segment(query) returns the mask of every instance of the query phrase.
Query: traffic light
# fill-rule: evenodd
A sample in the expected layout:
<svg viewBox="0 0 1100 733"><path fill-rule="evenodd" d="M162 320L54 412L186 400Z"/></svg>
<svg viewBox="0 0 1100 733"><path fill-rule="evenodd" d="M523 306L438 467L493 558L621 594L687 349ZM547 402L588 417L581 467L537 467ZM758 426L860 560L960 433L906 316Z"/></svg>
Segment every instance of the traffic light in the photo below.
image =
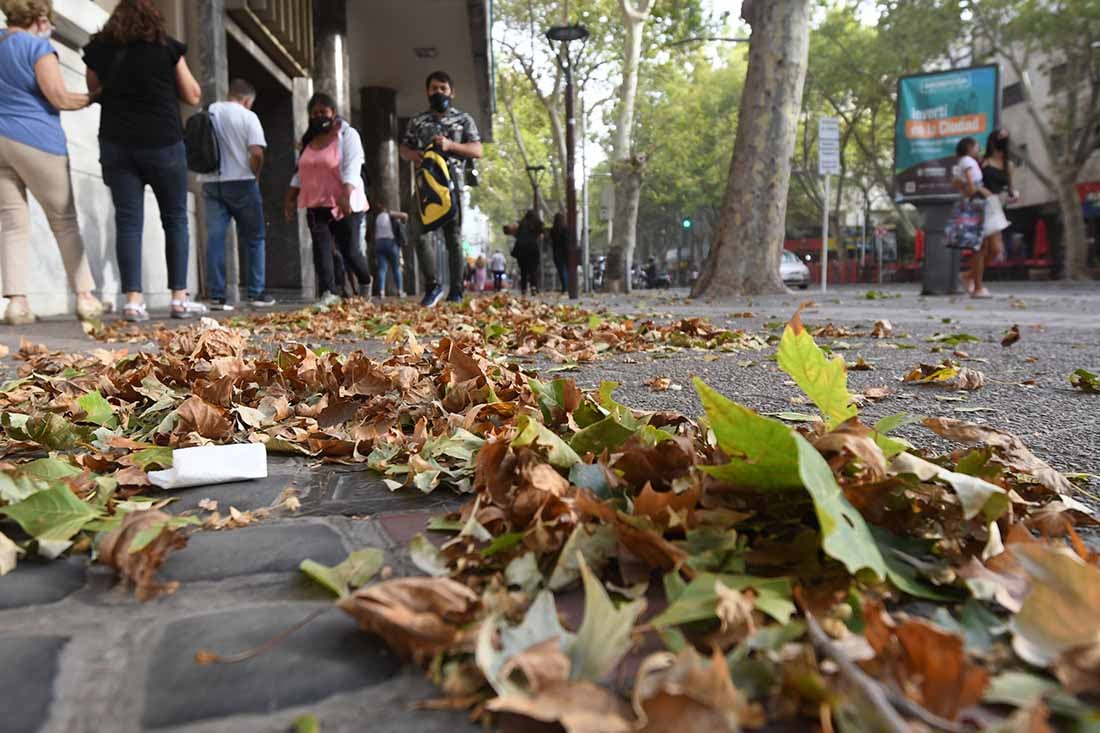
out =
<svg viewBox="0 0 1100 733"><path fill-rule="evenodd" d="M684 218L682 221L682 228L686 230L692 228L693 223L691 218Z"/></svg>

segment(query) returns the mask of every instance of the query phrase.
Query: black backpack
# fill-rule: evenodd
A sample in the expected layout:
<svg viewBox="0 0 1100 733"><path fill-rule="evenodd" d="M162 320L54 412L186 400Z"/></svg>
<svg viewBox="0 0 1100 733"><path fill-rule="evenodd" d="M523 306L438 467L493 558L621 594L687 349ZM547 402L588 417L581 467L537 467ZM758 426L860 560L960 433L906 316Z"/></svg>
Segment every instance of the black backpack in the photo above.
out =
<svg viewBox="0 0 1100 733"><path fill-rule="evenodd" d="M197 112L186 121L184 136L188 169L196 173L216 173L220 171L220 151L212 116L207 108Z"/></svg>

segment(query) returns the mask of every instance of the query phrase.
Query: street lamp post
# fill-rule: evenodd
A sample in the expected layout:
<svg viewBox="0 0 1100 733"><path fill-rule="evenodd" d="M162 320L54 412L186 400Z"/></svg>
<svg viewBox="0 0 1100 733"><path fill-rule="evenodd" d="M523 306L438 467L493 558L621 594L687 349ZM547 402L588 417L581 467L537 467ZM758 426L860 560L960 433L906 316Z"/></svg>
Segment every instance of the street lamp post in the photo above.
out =
<svg viewBox="0 0 1100 733"><path fill-rule="evenodd" d="M571 299L577 299L579 295L579 286L577 272L580 262L580 255L577 238L577 199L575 175L575 133L576 123L574 107L574 93L572 69L572 60L569 53L569 44L574 41L582 41L590 36L588 31L583 25L554 26L546 32L547 39L552 42L561 42L561 48L557 57L557 61L565 76L565 99L567 123L566 134L566 185L569 262L568 291Z"/></svg>

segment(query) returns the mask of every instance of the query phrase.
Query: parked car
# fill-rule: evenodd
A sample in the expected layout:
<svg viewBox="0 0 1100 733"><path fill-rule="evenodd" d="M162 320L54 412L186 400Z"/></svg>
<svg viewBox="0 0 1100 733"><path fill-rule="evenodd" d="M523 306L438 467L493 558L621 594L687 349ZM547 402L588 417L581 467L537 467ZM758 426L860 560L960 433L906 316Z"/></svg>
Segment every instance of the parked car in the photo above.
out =
<svg viewBox="0 0 1100 733"><path fill-rule="evenodd" d="M796 286L800 289L806 290L810 283L810 271L797 255L788 250L783 250L780 269L781 278L786 286Z"/></svg>

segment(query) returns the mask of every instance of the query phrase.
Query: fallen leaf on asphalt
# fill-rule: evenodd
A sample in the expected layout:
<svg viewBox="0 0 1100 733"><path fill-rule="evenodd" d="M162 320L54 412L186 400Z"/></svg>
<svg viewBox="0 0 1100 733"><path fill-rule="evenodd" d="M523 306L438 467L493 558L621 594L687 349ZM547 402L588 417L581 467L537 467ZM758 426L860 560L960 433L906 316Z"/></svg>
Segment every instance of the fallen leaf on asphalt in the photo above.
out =
<svg viewBox="0 0 1100 733"><path fill-rule="evenodd" d="M645 383L653 392L661 392L668 391L672 385L672 380L667 377L653 377L645 381Z"/></svg>
<svg viewBox="0 0 1100 733"><path fill-rule="evenodd" d="M202 509L211 512L217 511L219 504L216 500L209 498L204 498L198 502L197 506Z"/></svg>
<svg viewBox="0 0 1100 733"><path fill-rule="evenodd" d="M167 554L186 545L188 537L181 532L181 527L198 522L153 510L133 512L125 515L120 526L105 535L100 543L98 562L113 568L134 587L136 597L143 602L162 594L174 592L179 585L178 581L159 583L154 579L157 571L166 558Z"/></svg>
<svg viewBox="0 0 1100 733"><path fill-rule="evenodd" d="M870 334L872 338L881 339L888 338L893 334L894 328L889 320L884 319L876 321Z"/></svg>
<svg viewBox="0 0 1100 733"><path fill-rule="evenodd" d="M5 575L15 569L17 562L17 558L22 554L22 550L9 538L0 531L0 576Z"/></svg>
<svg viewBox="0 0 1100 733"><path fill-rule="evenodd" d="M349 589L353 591L368 582L381 569L384 559L384 552L375 548L365 548L351 553L347 558L336 566L330 567L308 559L301 562L299 568L305 575L328 589L341 598L349 595Z"/></svg>
<svg viewBox="0 0 1100 733"><path fill-rule="evenodd" d="M878 401L886 398L893 394L893 390L888 387L881 386L879 387L870 387L863 390L862 394L868 399L874 401Z"/></svg>
<svg viewBox="0 0 1100 733"><path fill-rule="evenodd" d="M955 389L971 391L979 389L984 385L985 379L981 372L946 361L938 365L922 364L912 370L903 378L903 382L915 384L943 386Z"/></svg>
<svg viewBox="0 0 1100 733"><path fill-rule="evenodd" d="M1018 325L1014 325L1006 331L1001 340L1002 347L1008 347L1016 343L1020 338L1020 331Z"/></svg>
<svg viewBox="0 0 1100 733"><path fill-rule="evenodd" d="M1095 393L1100 394L1100 376L1084 369L1076 369L1069 377L1069 381L1071 386L1084 392Z"/></svg>
<svg viewBox="0 0 1100 733"><path fill-rule="evenodd" d="M466 586L447 578L400 578L385 581L357 591L336 601L339 607L357 620L362 630L377 634L396 652L407 658L424 661L438 652L453 646L464 634L463 627L472 621L479 602L479 596Z"/></svg>

